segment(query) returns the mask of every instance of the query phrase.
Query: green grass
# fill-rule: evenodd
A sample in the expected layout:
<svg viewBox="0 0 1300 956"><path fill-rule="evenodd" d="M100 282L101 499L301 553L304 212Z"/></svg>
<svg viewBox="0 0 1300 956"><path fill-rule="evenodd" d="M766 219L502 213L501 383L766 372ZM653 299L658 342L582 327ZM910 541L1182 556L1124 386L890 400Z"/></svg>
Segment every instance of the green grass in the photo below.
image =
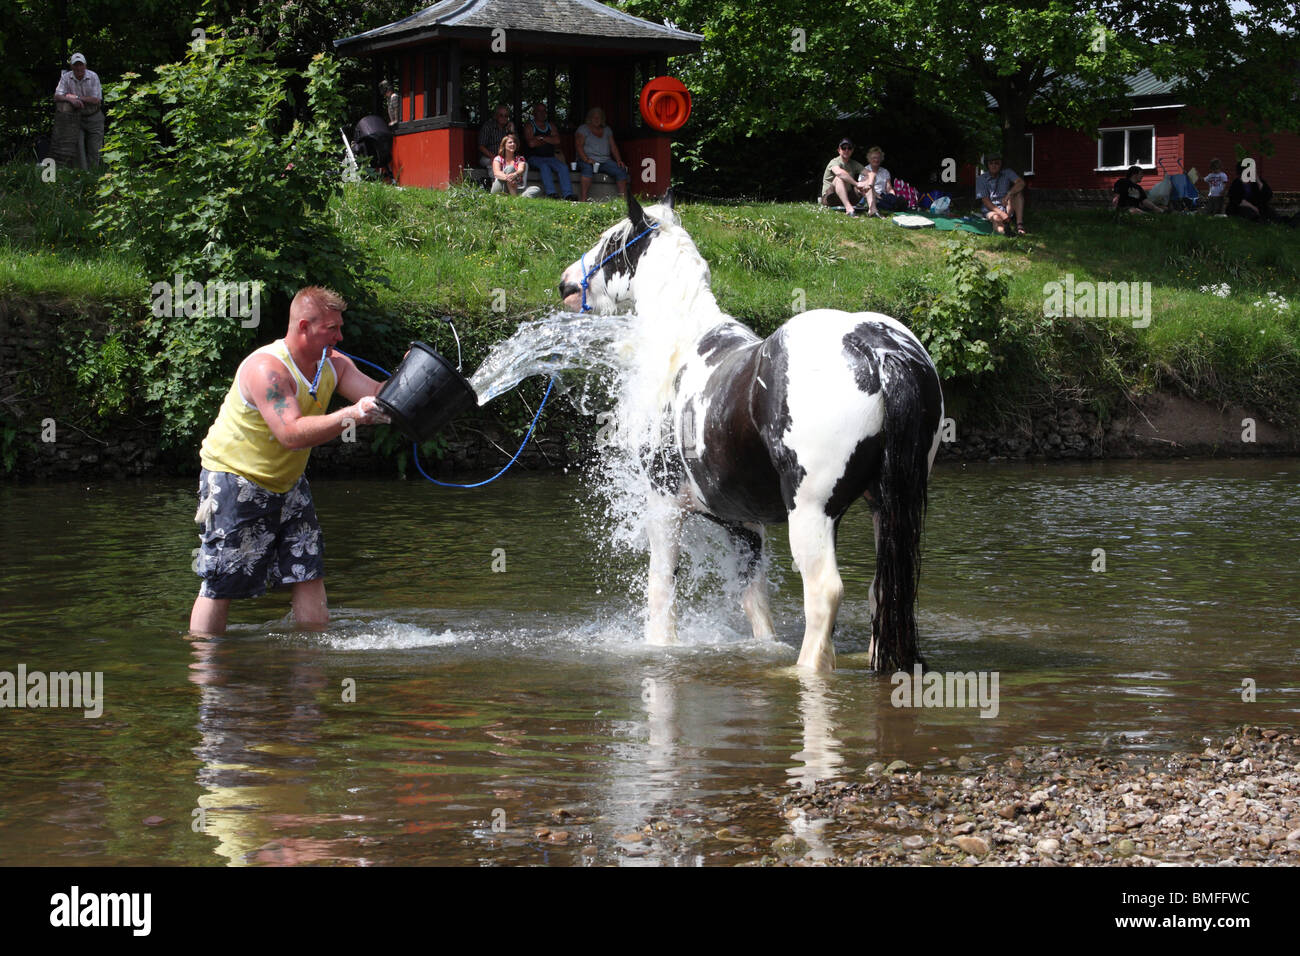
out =
<svg viewBox="0 0 1300 956"><path fill-rule="evenodd" d="M1132 393L1172 387L1209 400L1248 402L1285 424L1300 422L1300 231L1197 216L1129 217L1115 222L1108 211L1032 209L1027 238L968 237L984 260L1010 274L1006 311L1015 321L1016 335L997 346L1002 362L994 381L950 383L977 403L993 393L1018 400L1064 392L1104 409ZM340 227L389 280L377 301L414 336L429 334L435 315L456 315L471 363L513 330L519 318L558 308L558 275L623 214L617 202L587 205L494 196L472 187L438 191L363 184L348 186L331 208ZM876 310L917 319L909 310L945 287L944 252L953 234L902 229L884 220L851 219L804 204L721 206L701 204L678 207L684 223L710 265L720 306L766 333L790 316L794 305ZM138 266L89 233L94 177L60 171L58 183L42 183L35 165L0 168L0 298L81 303L143 301L148 285ZM1077 281L1150 281L1154 321L1144 330L1121 318L1045 319L1044 286L1070 272ZM1292 304L1286 313L1253 305L1273 291ZM1225 299L1200 290L1201 286L1226 282L1232 291Z"/></svg>

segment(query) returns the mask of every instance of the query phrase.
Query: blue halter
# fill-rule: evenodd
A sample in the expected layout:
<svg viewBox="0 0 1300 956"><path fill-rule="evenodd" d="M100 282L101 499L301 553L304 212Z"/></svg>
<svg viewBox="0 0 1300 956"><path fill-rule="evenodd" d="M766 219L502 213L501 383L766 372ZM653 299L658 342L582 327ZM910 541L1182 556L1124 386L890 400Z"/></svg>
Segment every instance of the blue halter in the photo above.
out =
<svg viewBox="0 0 1300 956"><path fill-rule="evenodd" d="M591 276L601 269L603 265L621 253L625 254L628 248L651 232L659 228L659 224L655 223L644 230L617 250L608 255L589 270L585 270L585 253L580 258L580 268L584 268L584 273L581 284L582 296L582 306L581 311L584 313L592 311L587 301L587 292Z"/></svg>

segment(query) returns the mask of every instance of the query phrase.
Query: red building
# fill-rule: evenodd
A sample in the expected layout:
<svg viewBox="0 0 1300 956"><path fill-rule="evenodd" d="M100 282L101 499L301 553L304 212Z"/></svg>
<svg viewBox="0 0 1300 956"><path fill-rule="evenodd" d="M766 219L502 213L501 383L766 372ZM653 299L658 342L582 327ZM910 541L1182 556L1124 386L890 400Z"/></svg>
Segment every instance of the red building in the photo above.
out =
<svg viewBox="0 0 1300 956"><path fill-rule="evenodd" d="M1255 159L1258 176L1279 193L1300 192L1300 136L1288 133L1269 134L1274 152L1264 153L1257 133L1236 133L1228 131L1187 100L1171 91L1171 83L1158 79L1146 70L1129 78L1130 111L1109 118L1094 130L1075 130L1054 126L1036 126L1028 134L1029 169L1022 171L1031 187L1044 199L1084 198L1089 195L1078 190L1104 190L1107 194L1132 163L1143 167L1142 187L1149 189L1162 180L1164 172L1175 173L1194 167L1203 178L1214 158L1220 159L1224 171L1232 178L1239 154Z"/></svg>
<svg viewBox="0 0 1300 956"><path fill-rule="evenodd" d="M339 53L373 58L375 89L384 77L392 83L401 102L399 120L393 128L393 170L399 184L441 188L461 178L466 168L478 170L477 130L498 103L507 104L518 128L534 102L545 102L563 138L565 157L575 159L572 137L590 107L602 106L630 173L633 189L648 196L661 196L671 183L670 136L644 125L638 106L640 90L649 79L665 74L667 56L699 51L702 36L642 20L591 0L443 0L405 19L334 43Z"/></svg>

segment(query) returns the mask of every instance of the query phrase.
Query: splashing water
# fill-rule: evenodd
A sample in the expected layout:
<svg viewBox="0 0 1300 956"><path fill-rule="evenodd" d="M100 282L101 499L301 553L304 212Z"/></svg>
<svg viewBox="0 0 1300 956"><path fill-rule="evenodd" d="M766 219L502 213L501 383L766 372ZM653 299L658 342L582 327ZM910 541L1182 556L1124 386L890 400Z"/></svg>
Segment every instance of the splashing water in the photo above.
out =
<svg viewBox="0 0 1300 956"><path fill-rule="evenodd" d="M583 414L597 416L596 457L587 470L593 482L583 507L588 519L586 530L595 548L614 554L643 553L648 550L647 524L666 503L651 479L650 469L658 453L676 454L668 413L673 373L680 355L693 350L698 328L668 327L645 316L582 314L559 310L541 319L522 323L511 337L495 346L470 380L481 406L510 390L530 376L577 370L588 372L579 388L568 393ZM726 533L713 522L687 519L682 528L678 599L703 600L703 613L718 624L740 613L739 600L743 584L738 558ZM631 601L645 608L645 578L639 574L634 581L621 580ZM779 587L781 572L773 566L773 585Z"/></svg>
<svg viewBox="0 0 1300 956"><path fill-rule="evenodd" d="M545 318L520 324L513 336L497 345L470 379L481 406L511 389L530 376L575 369L614 369L620 364L616 353L627 338L634 321L632 317L623 315L578 315L572 312L559 310Z"/></svg>

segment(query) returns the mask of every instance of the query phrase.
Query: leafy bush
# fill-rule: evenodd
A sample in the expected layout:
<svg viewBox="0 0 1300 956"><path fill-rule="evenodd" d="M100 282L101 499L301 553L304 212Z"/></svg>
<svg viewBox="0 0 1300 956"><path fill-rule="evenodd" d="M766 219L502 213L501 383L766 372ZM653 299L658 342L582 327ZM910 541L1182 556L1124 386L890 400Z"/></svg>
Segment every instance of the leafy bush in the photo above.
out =
<svg viewBox="0 0 1300 956"><path fill-rule="evenodd" d="M941 377L946 380L965 376L974 377L994 370L1004 359L999 347L1014 328L1005 307L1009 279L1003 269L986 269L969 242L952 240L946 243L945 266L946 290L935 294L914 286L908 290L913 300L911 308L914 330L929 352ZM930 290L942 280L931 275L929 285Z"/></svg>
<svg viewBox="0 0 1300 956"><path fill-rule="evenodd" d="M161 282L261 282L261 312L282 317L292 296L304 285L330 285L350 301L352 316L371 310L373 276L359 254L340 236L326 206L342 185L333 122L344 113L334 62L318 54L306 69L306 119L296 109L290 90L298 74L275 66L254 37L215 35L194 43L184 61L161 66L152 81L130 73L108 90L115 120L103 154L108 170L100 185L101 213L94 227L142 260L150 287ZM165 444L188 443L216 410L238 358L252 346L257 332L233 316L164 308L150 310L143 340L153 358L144 370L151 400L162 403Z"/></svg>

